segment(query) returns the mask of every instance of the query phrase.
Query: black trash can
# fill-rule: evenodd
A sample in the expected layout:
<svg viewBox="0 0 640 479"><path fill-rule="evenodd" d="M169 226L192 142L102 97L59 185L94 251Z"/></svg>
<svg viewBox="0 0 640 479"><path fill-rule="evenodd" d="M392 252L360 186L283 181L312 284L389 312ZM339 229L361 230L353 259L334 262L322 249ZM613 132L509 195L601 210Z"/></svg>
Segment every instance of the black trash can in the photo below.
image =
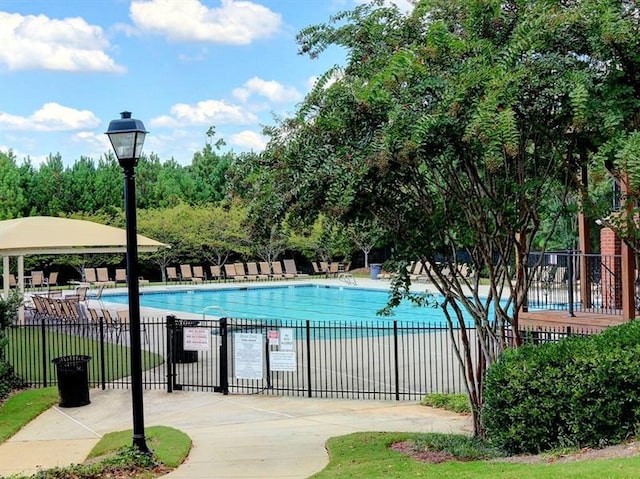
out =
<svg viewBox="0 0 640 479"><path fill-rule="evenodd" d="M198 361L198 351L184 351L184 327L196 327L199 323L199 321L193 320L182 320L178 319L175 321L174 334L174 363L192 363Z"/></svg>
<svg viewBox="0 0 640 479"><path fill-rule="evenodd" d="M89 395L88 366L91 357L84 355L70 355L52 359L52 363L56 366L59 396L60 401L59 407L77 407L86 405L90 403Z"/></svg>

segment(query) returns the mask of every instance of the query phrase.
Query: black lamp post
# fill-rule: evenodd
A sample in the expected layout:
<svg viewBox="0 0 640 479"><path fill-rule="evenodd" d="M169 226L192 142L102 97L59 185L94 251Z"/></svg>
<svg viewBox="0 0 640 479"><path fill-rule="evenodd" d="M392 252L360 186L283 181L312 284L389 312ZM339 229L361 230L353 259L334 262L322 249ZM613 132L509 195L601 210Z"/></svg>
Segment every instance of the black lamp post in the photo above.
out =
<svg viewBox="0 0 640 479"><path fill-rule="evenodd" d="M125 210L126 218L127 266L127 277L129 308L130 334L130 344L131 348L130 361L132 384L133 436L133 446L144 453L150 453L145 440L142 376L140 312L139 300L137 230L136 211L135 176L135 168L140 157L142 148L147 131L141 120L131 119L131 112L121 112L121 118L110 122L107 133L124 174Z"/></svg>

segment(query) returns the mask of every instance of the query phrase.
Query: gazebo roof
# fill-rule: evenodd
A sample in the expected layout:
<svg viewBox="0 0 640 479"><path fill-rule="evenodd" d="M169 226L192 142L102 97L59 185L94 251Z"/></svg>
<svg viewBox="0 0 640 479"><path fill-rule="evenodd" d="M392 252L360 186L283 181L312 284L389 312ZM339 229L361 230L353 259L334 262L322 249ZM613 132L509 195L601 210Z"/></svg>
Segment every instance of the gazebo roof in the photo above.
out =
<svg viewBox="0 0 640 479"><path fill-rule="evenodd" d="M126 233L124 229L104 225L89 221L55 217L36 216L0 221L0 256L16 256L48 254L77 254L100 253L117 253L126 251ZM138 250L142 252L150 252L170 246L141 235L137 235Z"/></svg>

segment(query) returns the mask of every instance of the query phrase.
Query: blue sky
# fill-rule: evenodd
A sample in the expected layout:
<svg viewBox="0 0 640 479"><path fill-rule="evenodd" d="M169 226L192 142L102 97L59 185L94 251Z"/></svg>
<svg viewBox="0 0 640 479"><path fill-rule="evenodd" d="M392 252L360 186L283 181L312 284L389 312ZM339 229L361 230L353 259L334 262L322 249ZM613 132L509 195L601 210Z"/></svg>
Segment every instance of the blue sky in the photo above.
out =
<svg viewBox="0 0 640 479"><path fill-rule="evenodd" d="M369 0L0 0L0 151L13 150L20 163L27 156L37 165L51 153L60 153L65 164L70 165L83 155L96 160L111 147L104 133L110 120L118 118L121 111L127 110L144 123L149 133L144 148L145 153L155 152L163 162L172 157L181 164L190 163L194 153L205 145L208 127L215 126L217 137L226 140L227 148L237 152L263 149L266 140L261 134L262 125L274 123L273 117L289 114L309 90L315 78L334 64L343 62L343 53L335 49L315 60L297 54L296 33L307 26L326 22L330 16ZM411 0L389 0L406 10Z"/></svg>

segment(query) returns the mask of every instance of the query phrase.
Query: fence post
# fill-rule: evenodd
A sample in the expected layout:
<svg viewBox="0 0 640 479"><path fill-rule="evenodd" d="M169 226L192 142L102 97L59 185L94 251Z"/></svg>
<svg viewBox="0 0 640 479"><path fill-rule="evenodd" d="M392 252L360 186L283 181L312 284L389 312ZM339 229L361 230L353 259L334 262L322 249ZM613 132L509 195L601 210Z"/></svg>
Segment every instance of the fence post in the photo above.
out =
<svg viewBox="0 0 640 479"><path fill-rule="evenodd" d="M394 359L395 381L395 392L396 400L398 401L400 400L399 385L399 362L398 355L399 357L398 344L398 331L397 320L393 319L394 341Z"/></svg>
<svg viewBox="0 0 640 479"><path fill-rule="evenodd" d="M47 353L46 344L47 346L46 334L45 319L44 315L41 315L41 338L42 360L43 387L48 387L48 379L47 381L48 374L47 367L48 369L47 357Z"/></svg>
<svg viewBox="0 0 640 479"><path fill-rule="evenodd" d="M167 393L173 393L173 386L175 379L174 345L174 333L176 317L173 315L168 315L166 318L166 333L167 365Z"/></svg>
<svg viewBox="0 0 640 479"><path fill-rule="evenodd" d="M310 326L310 320L306 319L306 336L307 356L307 384L308 382L307 391L308 397L311 398L312 396L311 373L311 349Z"/></svg>
<svg viewBox="0 0 640 479"><path fill-rule="evenodd" d="M220 391L225 395L229 395L228 368L228 325L227 318L224 317L219 319L220 336L221 340L220 349L220 367L219 371L220 375Z"/></svg>
<svg viewBox="0 0 640 479"><path fill-rule="evenodd" d="M106 390L106 366L105 349L104 326L104 318L100 316L99 321L100 348L101 368L101 386L102 390Z"/></svg>
<svg viewBox="0 0 640 479"><path fill-rule="evenodd" d="M575 317L574 310L574 298L573 289L574 279L573 256L573 251L568 249L567 256L567 276L568 298L568 317Z"/></svg>

